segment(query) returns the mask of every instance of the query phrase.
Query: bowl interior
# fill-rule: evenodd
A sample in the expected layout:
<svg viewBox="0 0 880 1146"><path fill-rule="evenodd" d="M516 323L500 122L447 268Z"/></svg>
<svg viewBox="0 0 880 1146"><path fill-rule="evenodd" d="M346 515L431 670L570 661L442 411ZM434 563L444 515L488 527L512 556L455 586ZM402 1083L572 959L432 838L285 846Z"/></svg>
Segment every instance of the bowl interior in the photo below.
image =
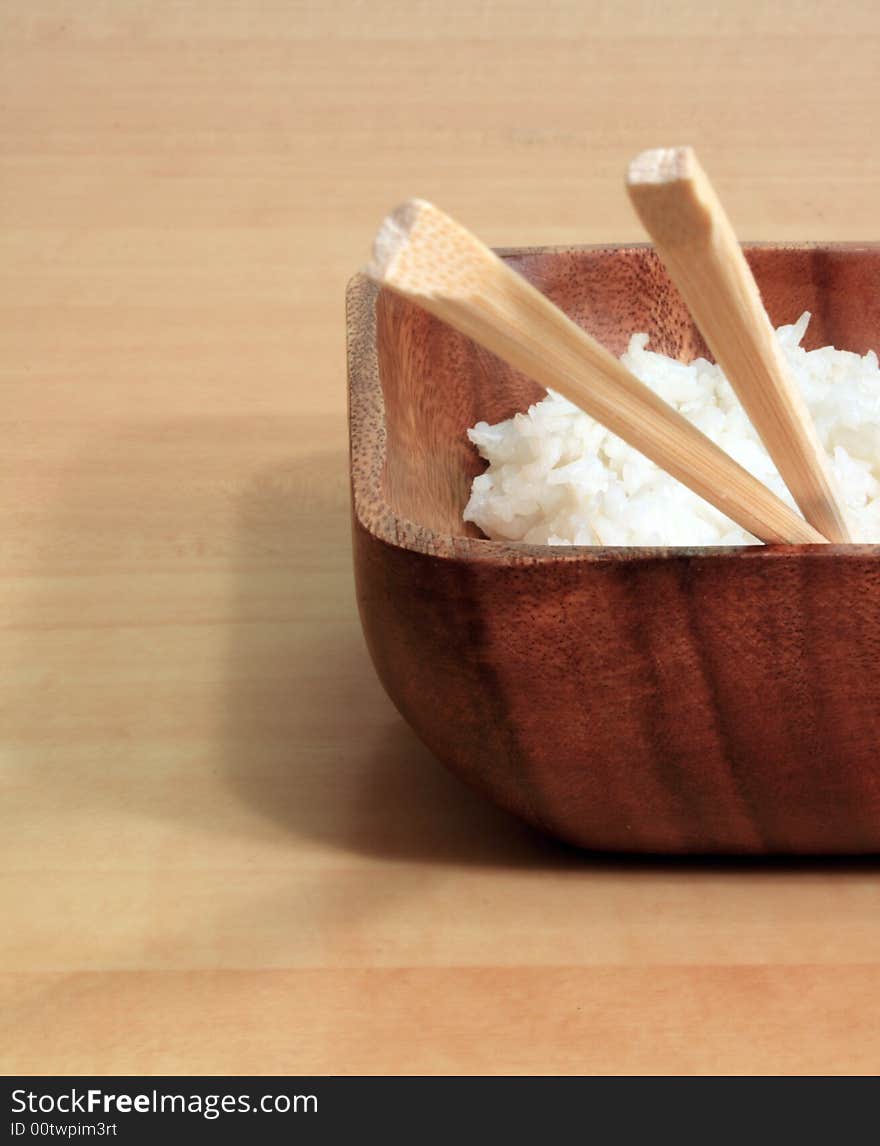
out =
<svg viewBox="0 0 880 1146"><path fill-rule="evenodd" d="M484 464L466 438L466 428L481 420L495 422L525 409L544 394L541 387L415 306L384 290L376 298L376 349L386 428L384 465L380 477L381 497L392 516L447 537L481 536L476 529L460 520L472 480ZM622 353L633 331L648 331L651 348L682 360L709 354L683 303L651 248L646 246L555 250L535 249L505 252L504 257L614 354ZM880 342L880 248L844 245L829 247L750 245L745 248L774 326L795 321L805 309L813 315L804 343L808 349L828 344L863 353Z"/></svg>

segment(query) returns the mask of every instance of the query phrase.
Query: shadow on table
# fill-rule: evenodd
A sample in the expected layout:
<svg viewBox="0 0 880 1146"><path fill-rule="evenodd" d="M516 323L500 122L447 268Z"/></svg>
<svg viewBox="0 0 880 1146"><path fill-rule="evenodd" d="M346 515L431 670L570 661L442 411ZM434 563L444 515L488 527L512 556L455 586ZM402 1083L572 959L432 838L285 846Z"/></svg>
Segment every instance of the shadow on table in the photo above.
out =
<svg viewBox="0 0 880 1146"><path fill-rule="evenodd" d="M235 595L229 629L229 675L223 748L227 776L237 797L286 830L351 852L423 862L556 866L578 855L491 805L445 770L399 717L377 683L364 643L354 601L346 456L342 451L323 451L293 465L259 473L240 497Z"/></svg>
<svg viewBox="0 0 880 1146"><path fill-rule="evenodd" d="M689 858L588 853L555 841L498 809L445 770L397 714L378 687L362 638L351 591L349 524L344 453L329 451L309 457L309 483L322 507L303 502L303 475L276 469L259 476L241 496L239 516L239 556L234 614L230 628L230 665L225 752L228 778L238 798L286 830L354 853L421 863L466 864L544 869L686 869L716 872L808 870L873 871L878 866L875 858L754 859L739 857ZM271 641L257 620L270 581L276 589L266 616L273 621ZM334 743L333 728L368 712L371 718ZM306 693L291 700L291 686L297 679ZM375 697L375 707L363 705L364 692Z"/></svg>

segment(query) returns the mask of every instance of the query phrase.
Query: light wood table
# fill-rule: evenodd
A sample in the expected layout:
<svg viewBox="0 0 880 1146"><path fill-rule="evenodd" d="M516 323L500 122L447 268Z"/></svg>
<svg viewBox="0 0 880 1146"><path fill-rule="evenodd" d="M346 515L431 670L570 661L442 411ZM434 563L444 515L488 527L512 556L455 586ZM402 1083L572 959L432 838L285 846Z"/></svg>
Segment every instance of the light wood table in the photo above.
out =
<svg viewBox="0 0 880 1146"><path fill-rule="evenodd" d="M880 1060L880 882L873 862L759 867L593 862L561 850L484 804L436 765L397 716L373 676L356 619L349 556L342 294L386 208L412 193L434 199L495 244L609 241L640 237L621 184L625 160L645 146L693 142L745 238L877 239L880 151L875 146L880 11L873 3L647 2L316 2L224 0L8 0L2 11L2 416L0 554L2 805L2 1069L25 1072L874 1072Z"/></svg>

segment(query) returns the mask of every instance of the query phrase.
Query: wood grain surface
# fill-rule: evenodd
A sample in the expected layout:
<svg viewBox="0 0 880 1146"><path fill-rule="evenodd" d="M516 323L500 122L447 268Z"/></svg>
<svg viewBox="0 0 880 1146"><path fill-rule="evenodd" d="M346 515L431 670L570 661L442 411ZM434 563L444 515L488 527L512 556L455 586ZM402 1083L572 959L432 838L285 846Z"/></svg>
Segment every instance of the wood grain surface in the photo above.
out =
<svg viewBox="0 0 880 1146"><path fill-rule="evenodd" d="M877 89L880 12L872 3L781 2L646 2L248 3L244 0L36 0L2 5L2 226L0 640L3 1070L45 1072L673 1072L876 1071L880 1048L880 881L875 863L735 866L598 862L564 851L482 802L436 765L392 710L367 661L354 604L349 535L345 412L343 290L387 208L413 193L433 199L494 245L621 241L642 237L621 185L626 161L645 147L689 142L697 147L743 239L878 239Z"/></svg>

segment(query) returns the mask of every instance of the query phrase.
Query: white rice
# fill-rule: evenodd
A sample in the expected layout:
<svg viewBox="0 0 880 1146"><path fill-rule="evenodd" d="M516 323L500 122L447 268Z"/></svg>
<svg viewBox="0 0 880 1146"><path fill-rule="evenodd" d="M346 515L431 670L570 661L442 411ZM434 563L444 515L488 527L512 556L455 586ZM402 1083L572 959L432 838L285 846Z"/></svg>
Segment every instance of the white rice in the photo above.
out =
<svg viewBox="0 0 880 1146"><path fill-rule="evenodd" d="M489 465L474 481L463 519L476 523L489 538L553 545L653 546L700 546L756 544L755 538L557 393L552 392L525 413L493 426L481 421L467 433ZM854 540L880 543L880 371L874 350L863 356L829 347L806 352L800 345L811 315L807 312L794 325L778 327L777 336L810 409L848 511L848 520ZM640 379L789 504L795 505L721 369L701 358L685 364L648 350L648 334L634 334L621 361Z"/></svg>

